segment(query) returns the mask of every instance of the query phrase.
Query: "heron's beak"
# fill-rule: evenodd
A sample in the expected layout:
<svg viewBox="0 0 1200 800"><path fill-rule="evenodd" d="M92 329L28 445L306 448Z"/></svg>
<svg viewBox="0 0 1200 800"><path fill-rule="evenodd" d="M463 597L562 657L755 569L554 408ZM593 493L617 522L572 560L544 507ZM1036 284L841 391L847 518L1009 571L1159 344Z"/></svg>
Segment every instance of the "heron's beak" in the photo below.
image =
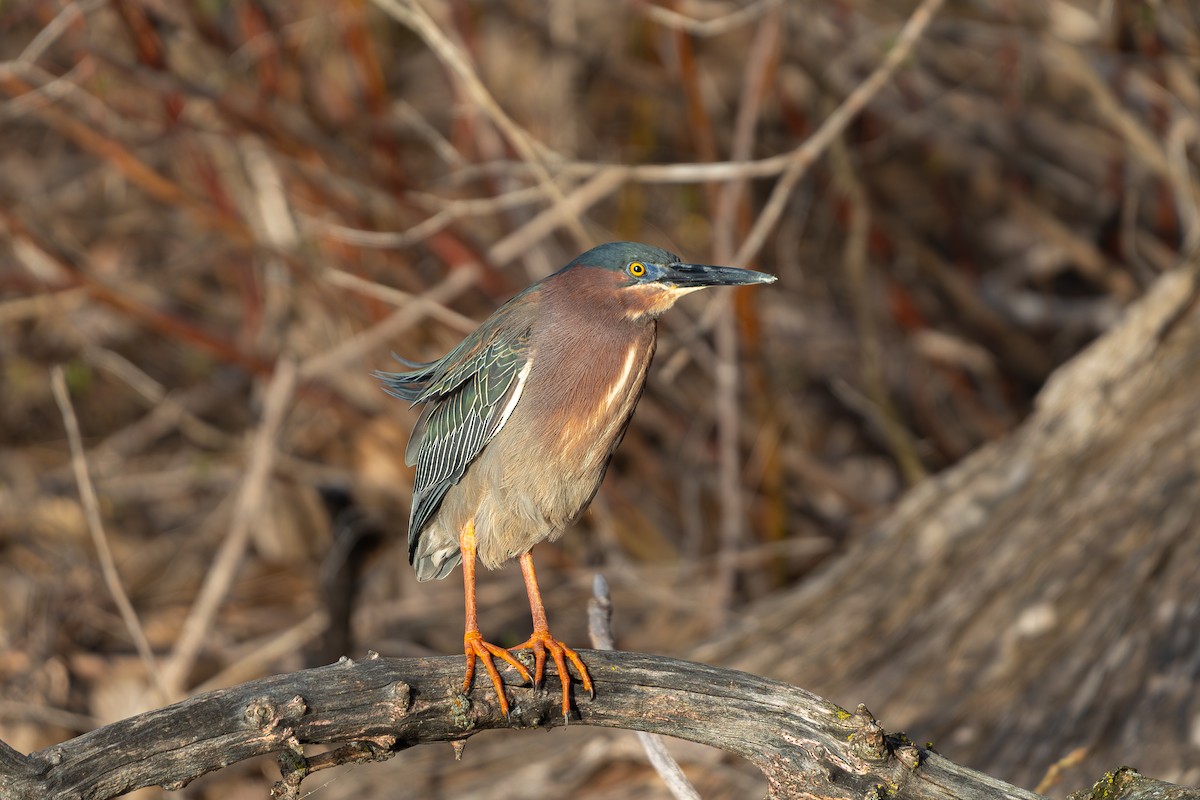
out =
<svg viewBox="0 0 1200 800"><path fill-rule="evenodd" d="M772 283L776 281L776 276L751 270L730 267L680 263L665 264L666 272L659 278L658 282L682 288L699 288L709 286L733 286L763 283Z"/></svg>

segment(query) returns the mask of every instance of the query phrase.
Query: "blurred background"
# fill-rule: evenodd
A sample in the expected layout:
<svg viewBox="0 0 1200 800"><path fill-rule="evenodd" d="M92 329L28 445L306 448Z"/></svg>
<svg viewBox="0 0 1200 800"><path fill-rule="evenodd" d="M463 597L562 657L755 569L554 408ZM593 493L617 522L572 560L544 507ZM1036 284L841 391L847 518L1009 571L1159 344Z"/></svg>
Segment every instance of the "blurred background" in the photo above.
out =
<svg viewBox="0 0 1200 800"><path fill-rule="evenodd" d="M402 456L415 413L380 390L370 371L441 356L512 293L603 240L644 240L703 263L733 263L778 274L773 287L693 294L665 317L646 393L596 500L571 533L536 553L555 634L587 647L584 610L596 570L613 584L618 647L684 657L752 620L758 607L828 568L912 488L1017 428L1049 374L1106 330L1195 240L1200 7L1188 0L957 0L922 4L920 38L845 128L810 139L883 61L919 4L873 0L421 1L8 0L0 12L0 738L26 753L193 692L375 651L392 656L461 652L461 580L416 585L404 551L411 474ZM403 752L386 764L338 770L305 783L319 797L504 797L570 793L579 798L666 796L629 733L571 729L475 737L459 765L446 747ZM481 626L492 642L515 644L529 633L528 609L516 566L481 576ZM704 797L762 796L755 771L712 750L673 744ZM171 797L263 798L278 770L269 759L235 765ZM89 526L51 373L58 365L77 421L103 530ZM1030 787L1064 751L998 774ZM790 681L803 676L800 653L759 670ZM854 692L834 702L867 702L887 726L889 710ZM986 771L986 753L963 759Z"/></svg>

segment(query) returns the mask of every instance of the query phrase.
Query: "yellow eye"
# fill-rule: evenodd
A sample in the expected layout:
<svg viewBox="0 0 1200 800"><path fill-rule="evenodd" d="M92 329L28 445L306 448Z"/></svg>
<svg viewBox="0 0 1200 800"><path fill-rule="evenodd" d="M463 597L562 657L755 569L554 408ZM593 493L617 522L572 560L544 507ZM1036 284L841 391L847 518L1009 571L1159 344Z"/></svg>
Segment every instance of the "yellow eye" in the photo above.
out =
<svg viewBox="0 0 1200 800"><path fill-rule="evenodd" d="M643 277L646 273L646 269L645 265L639 262L632 262L628 267L628 271L630 275L636 278Z"/></svg>

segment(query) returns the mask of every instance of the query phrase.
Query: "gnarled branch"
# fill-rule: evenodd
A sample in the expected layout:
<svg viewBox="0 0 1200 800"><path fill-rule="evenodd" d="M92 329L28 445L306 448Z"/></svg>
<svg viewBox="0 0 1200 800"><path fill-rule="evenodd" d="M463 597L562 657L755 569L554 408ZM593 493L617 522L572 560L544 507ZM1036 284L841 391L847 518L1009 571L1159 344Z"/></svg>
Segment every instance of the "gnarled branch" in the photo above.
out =
<svg viewBox="0 0 1200 800"><path fill-rule="evenodd" d="M256 680L202 695L101 728L26 757L0 746L0 796L14 800L75 797L109 798L149 784L178 789L197 777L253 756L280 752L285 777L276 788L276 796L293 796L303 775L338 763L381 759L414 745L445 741L460 743L483 729L549 727L566 724L558 709L557 677L550 671L547 691L511 686L512 719L503 718L492 694L481 686L467 696L460 693L461 657L389 659L375 657ZM664 734L716 747L751 760L767 776L772 797L1009 798L1031 800L1040 796L957 765L899 735L888 735L862 705L853 714L797 687L745 673L666 658L626 652L584 652L598 690L596 699L577 698L578 723ZM309 760L304 756L303 744L342 743L344 747Z"/></svg>

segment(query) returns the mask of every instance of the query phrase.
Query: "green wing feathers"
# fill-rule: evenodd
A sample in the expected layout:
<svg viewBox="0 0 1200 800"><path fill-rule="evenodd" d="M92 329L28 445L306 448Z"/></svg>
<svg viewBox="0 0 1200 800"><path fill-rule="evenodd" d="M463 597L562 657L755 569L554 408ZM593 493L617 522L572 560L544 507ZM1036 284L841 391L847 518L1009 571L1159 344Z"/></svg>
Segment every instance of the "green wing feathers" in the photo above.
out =
<svg viewBox="0 0 1200 800"><path fill-rule="evenodd" d="M461 480L467 469L502 427L517 403L530 360L529 328L514 332L498 326L478 330L442 359L403 373L376 372L388 394L425 406L415 426L406 451L406 462L416 468L409 532L409 555L411 563L422 531L438 509L447 491Z"/></svg>

